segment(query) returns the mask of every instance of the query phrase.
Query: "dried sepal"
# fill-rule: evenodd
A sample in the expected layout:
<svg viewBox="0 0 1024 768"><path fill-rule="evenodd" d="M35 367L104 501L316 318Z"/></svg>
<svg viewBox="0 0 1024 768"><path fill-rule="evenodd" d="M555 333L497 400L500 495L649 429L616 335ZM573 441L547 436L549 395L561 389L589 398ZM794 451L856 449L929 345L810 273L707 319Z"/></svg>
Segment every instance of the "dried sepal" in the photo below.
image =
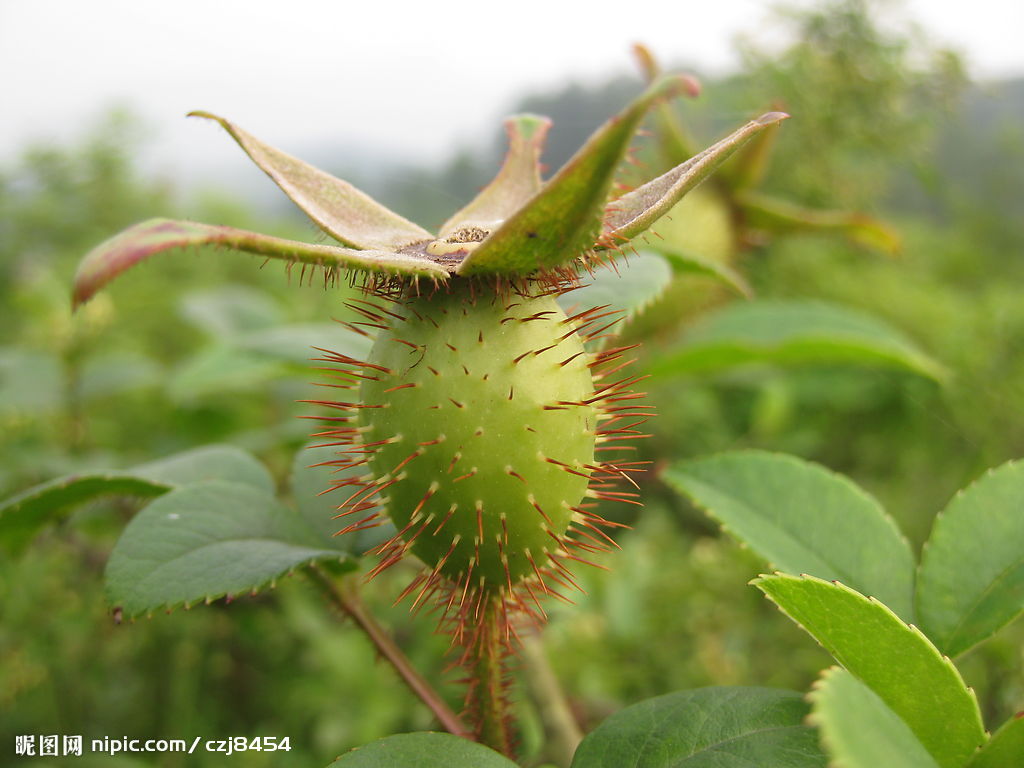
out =
<svg viewBox="0 0 1024 768"><path fill-rule="evenodd" d="M262 142L225 119L204 111L192 111L189 115L217 121L237 142L249 156L282 190L300 208L326 233L345 245L357 248L394 250L414 242L433 239L430 233L382 205L350 184L269 145Z"/></svg>
<svg viewBox="0 0 1024 768"><path fill-rule="evenodd" d="M330 270L362 270L378 274L416 276L444 280L449 276L444 268L425 258L381 250L360 250L300 242L229 227L158 218L154 218L135 225L102 243L87 254L81 263L74 279L72 298L74 308L81 305L120 274L149 257L167 250L191 246L214 245L296 263L312 265Z"/></svg>
<svg viewBox="0 0 1024 768"><path fill-rule="evenodd" d="M681 77L667 77L655 83L625 109L601 126L555 176L523 207L507 220L462 261L457 270L459 274L470 276L491 274L526 275L559 267L572 261L592 248L599 233L614 175L640 122L651 107L663 99L692 91L692 80Z"/></svg>
<svg viewBox="0 0 1024 768"><path fill-rule="evenodd" d="M635 43L632 47L632 51L640 67L646 81L649 83L653 82L662 75L662 68L653 53L648 46L642 43Z"/></svg>
<svg viewBox="0 0 1024 768"><path fill-rule="evenodd" d="M685 194L695 187L715 170L741 146L754 135L788 118L783 112L769 112L748 123L725 138L662 175L617 199L609 209L605 224L606 228L599 247L608 248L639 235L670 210Z"/></svg>
<svg viewBox="0 0 1024 768"><path fill-rule="evenodd" d="M527 114L507 118L505 125L509 140L509 149L502 167L496 177L466 206L455 214L441 227L439 235L445 237L462 228L477 227L489 231L496 229L502 222L518 210L539 191L542 185L540 173L540 157L551 122L548 118Z"/></svg>

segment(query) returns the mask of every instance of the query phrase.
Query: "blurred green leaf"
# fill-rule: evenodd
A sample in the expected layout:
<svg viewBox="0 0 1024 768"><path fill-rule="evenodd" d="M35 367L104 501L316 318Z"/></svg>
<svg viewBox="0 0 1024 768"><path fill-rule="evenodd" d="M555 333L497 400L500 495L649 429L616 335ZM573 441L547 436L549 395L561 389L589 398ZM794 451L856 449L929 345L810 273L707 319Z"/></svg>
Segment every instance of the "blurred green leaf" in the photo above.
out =
<svg viewBox="0 0 1024 768"><path fill-rule="evenodd" d="M312 376L324 349L362 359L368 355L373 340L331 323L297 323L256 329L229 335L183 362L169 379L168 389L172 397L181 401L195 400L214 395L256 390L266 386L269 381L293 374Z"/></svg>
<svg viewBox="0 0 1024 768"><path fill-rule="evenodd" d="M889 255L895 255L902 249L901 237L887 225L876 219L856 212L811 209L765 195L746 193L739 198L747 226L777 235L784 235L808 232L838 232L851 240Z"/></svg>
<svg viewBox="0 0 1024 768"><path fill-rule="evenodd" d="M634 704L611 716L583 739L572 761L572 768L737 768L768 766L775 768L824 768L827 760L818 747L815 731L802 723L809 709L799 693L766 688L717 687L678 692Z"/></svg>
<svg viewBox="0 0 1024 768"><path fill-rule="evenodd" d="M0 414L34 414L40 411L50 411L60 407L63 394L61 364L56 356L40 351L16 347L0 347Z"/></svg>
<svg viewBox="0 0 1024 768"><path fill-rule="evenodd" d="M879 696L910 728L941 768L960 768L986 739L976 698L952 663L916 628L903 622L886 606L839 583L814 578L777 574L752 581L794 621L815 638L835 659Z"/></svg>
<svg viewBox="0 0 1024 768"><path fill-rule="evenodd" d="M914 560L909 544L877 501L847 478L795 457L756 451L740 451L674 464L665 474L665 479L723 525L723 529L744 543L776 569L795 574L808 574L826 580L838 580L883 602L907 622L913 621Z"/></svg>
<svg viewBox="0 0 1024 768"><path fill-rule="evenodd" d="M595 269L589 281L582 287L559 296L559 303L568 314L596 307L607 307L607 311L623 313L621 319L603 333L614 334L635 315L639 314L662 293L672 280L672 273L667 261L656 253L642 251L637 255L617 259L614 266Z"/></svg>
<svg viewBox="0 0 1024 768"><path fill-rule="evenodd" d="M651 247L668 261L674 273L679 274L695 274L716 278L742 296L749 298L753 295L753 290L743 276L726 264L708 258L691 251L686 251L667 245L656 244Z"/></svg>
<svg viewBox="0 0 1024 768"><path fill-rule="evenodd" d="M282 376L286 373L280 361L232 346L218 344L203 349L194 356L184 361L180 367L172 373L168 382L168 392L173 399L185 402L219 394L231 395L240 392L248 392L263 388L268 381Z"/></svg>
<svg viewBox="0 0 1024 768"><path fill-rule="evenodd" d="M393 735L349 751L330 764L329 768L515 768L515 763L484 746L453 735L442 733L423 732Z"/></svg>
<svg viewBox="0 0 1024 768"><path fill-rule="evenodd" d="M657 236L642 236L642 241L649 247L679 254L680 259L689 259L694 266L701 260L711 265L728 265L736 263L739 245L732 206L727 196L717 185L709 184L700 186L690 192L656 223L654 230Z"/></svg>
<svg viewBox="0 0 1024 768"><path fill-rule="evenodd" d="M918 607L922 629L943 652L955 657L990 636L1024 612L1024 461L1010 462L988 472L980 479L956 495L944 511L937 516L932 533L923 550L917 589Z"/></svg>
<svg viewBox="0 0 1024 768"><path fill-rule="evenodd" d="M945 377L945 370L899 332L881 320L845 307L812 301L759 300L741 304L733 304L704 316L684 335L681 346L650 364L650 372L662 375L710 372L754 364L782 365L839 364L878 366L904 370L940 381Z"/></svg>
<svg viewBox="0 0 1024 768"><path fill-rule="evenodd" d="M29 489L0 503L0 541L15 551L21 550L44 524L59 521L75 506L103 496L122 495L145 497L159 496L175 488L212 480L220 480L247 485L264 493L273 493L274 483L266 468L248 453L227 445L212 445L188 451L126 470L116 470L78 474L56 479Z"/></svg>
<svg viewBox="0 0 1024 768"><path fill-rule="evenodd" d="M1024 718L1019 714L1009 720L993 734L991 738L971 760L967 763L966 768L1005 768L1019 764L1024 755Z"/></svg>
<svg viewBox="0 0 1024 768"><path fill-rule="evenodd" d="M834 765L850 768L939 768L937 764L907 725L869 688L845 670L834 667L825 671L808 697L814 707L810 720L820 729L822 741Z"/></svg>
<svg viewBox="0 0 1024 768"><path fill-rule="evenodd" d="M294 363L309 368L316 365L310 361L322 355L321 349L339 352L357 359L367 359L373 339L356 334L335 323L304 323L284 325L248 333L234 340L233 344L240 349L282 361Z"/></svg>
<svg viewBox="0 0 1024 768"><path fill-rule="evenodd" d="M126 352L113 352L89 358L82 367L80 389L82 399L89 400L116 395L135 390L153 387L162 381L162 372L160 367L155 361L141 354Z"/></svg>
<svg viewBox="0 0 1024 768"><path fill-rule="evenodd" d="M253 592L297 567L318 560L346 561L343 552L322 547L316 535L297 514L266 493L239 483L212 481L174 490L151 503L130 521L111 553L106 570L107 593L112 604L121 608L126 616L135 616L179 605Z"/></svg>
<svg viewBox="0 0 1024 768"><path fill-rule="evenodd" d="M208 290L187 293L180 301L180 313L192 325L216 339L222 341L229 337L249 331L271 328L281 323L283 319L280 307L267 293L243 286L227 286Z"/></svg>

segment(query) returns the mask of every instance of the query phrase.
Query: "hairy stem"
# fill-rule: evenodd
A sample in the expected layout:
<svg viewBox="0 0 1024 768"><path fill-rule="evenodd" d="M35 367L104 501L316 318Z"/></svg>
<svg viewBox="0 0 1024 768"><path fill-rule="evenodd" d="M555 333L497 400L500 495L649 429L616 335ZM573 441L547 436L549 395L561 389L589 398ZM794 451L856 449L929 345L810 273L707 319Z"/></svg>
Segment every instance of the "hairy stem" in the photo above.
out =
<svg viewBox="0 0 1024 768"><path fill-rule="evenodd" d="M540 636L524 637L522 648L523 667L530 688L537 703L548 740L548 756L559 765L569 765L583 735L550 662Z"/></svg>
<svg viewBox="0 0 1024 768"><path fill-rule="evenodd" d="M388 661L413 693L425 703L440 723L449 733L466 738L472 738L470 731L463 724L460 719L448 706L443 699L412 665L407 657L371 614L366 610L350 580L344 580L339 584L317 565L310 565L309 570L314 580L328 598L357 624L367 635L382 657Z"/></svg>
<svg viewBox="0 0 1024 768"><path fill-rule="evenodd" d="M505 662L508 653L507 622L501 599L497 597L485 596L482 601L479 623L469 637L465 659L470 678L466 702L466 710L476 727L476 740L512 758L514 745L506 695Z"/></svg>

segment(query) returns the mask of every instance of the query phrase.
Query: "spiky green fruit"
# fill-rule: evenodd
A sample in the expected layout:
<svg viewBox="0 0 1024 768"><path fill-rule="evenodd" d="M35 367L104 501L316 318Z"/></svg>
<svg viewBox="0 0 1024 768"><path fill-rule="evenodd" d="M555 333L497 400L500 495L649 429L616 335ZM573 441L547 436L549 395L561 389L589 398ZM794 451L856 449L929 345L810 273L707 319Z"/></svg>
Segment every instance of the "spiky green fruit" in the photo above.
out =
<svg viewBox="0 0 1024 768"><path fill-rule="evenodd" d="M575 326L551 296L497 295L492 291L477 295L466 285L408 299L394 307L389 326L377 335L360 388L362 444L375 447L370 463L384 508L412 552L427 564L457 582L467 578L488 588L508 587L548 566L549 554L563 549L563 538L586 491L594 461L598 421L589 356Z"/></svg>

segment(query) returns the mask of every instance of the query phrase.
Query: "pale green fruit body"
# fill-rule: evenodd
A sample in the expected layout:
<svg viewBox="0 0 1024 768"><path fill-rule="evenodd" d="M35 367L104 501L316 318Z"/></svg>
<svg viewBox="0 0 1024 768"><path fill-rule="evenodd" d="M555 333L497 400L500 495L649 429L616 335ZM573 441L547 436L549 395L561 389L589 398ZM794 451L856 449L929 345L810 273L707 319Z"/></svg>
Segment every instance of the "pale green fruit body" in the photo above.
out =
<svg viewBox="0 0 1024 768"><path fill-rule="evenodd" d="M594 461L598 417L591 369L592 360L573 324L551 296L493 295L493 291L475 296L468 285L401 300L391 307L390 325L376 338L360 388L359 420L362 444L375 448L369 462L384 510L399 531L403 545L432 569L458 583L467 581L489 590L509 589L547 568L551 554L562 550L562 541L585 494Z"/></svg>

